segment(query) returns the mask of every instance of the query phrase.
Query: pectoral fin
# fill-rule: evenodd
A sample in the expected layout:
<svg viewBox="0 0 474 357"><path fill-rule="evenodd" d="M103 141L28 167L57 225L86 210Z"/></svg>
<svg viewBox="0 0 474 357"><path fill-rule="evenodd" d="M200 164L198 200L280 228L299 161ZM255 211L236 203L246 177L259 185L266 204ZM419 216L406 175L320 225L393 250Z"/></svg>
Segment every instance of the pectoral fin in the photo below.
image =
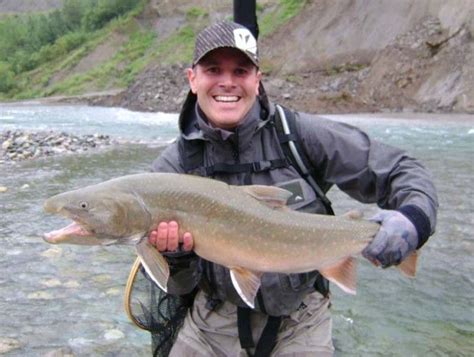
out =
<svg viewBox="0 0 474 357"><path fill-rule="evenodd" d="M352 257L348 257L337 264L330 267L318 270L324 277L338 286L344 291L350 294L356 294L356 260Z"/></svg>
<svg viewBox="0 0 474 357"><path fill-rule="evenodd" d="M417 264L418 253L415 251L402 261L397 267L402 273L408 277L413 278L415 277Z"/></svg>
<svg viewBox="0 0 474 357"><path fill-rule="evenodd" d="M259 288L261 284L261 279L262 273L253 272L242 268L231 268L230 271L231 279L234 287L242 299L249 307L254 308L254 301Z"/></svg>
<svg viewBox="0 0 474 357"><path fill-rule="evenodd" d="M146 238L140 241L136 246L136 250L138 255L145 270L150 277L163 291L167 292L167 284L169 277L169 266L167 262L162 255L158 252L156 248L151 245Z"/></svg>
<svg viewBox="0 0 474 357"><path fill-rule="evenodd" d="M253 197L271 208L281 208L286 207L287 200L292 196L292 192L278 187L273 186L257 185L250 185L246 186L239 186L238 188L247 194Z"/></svg>

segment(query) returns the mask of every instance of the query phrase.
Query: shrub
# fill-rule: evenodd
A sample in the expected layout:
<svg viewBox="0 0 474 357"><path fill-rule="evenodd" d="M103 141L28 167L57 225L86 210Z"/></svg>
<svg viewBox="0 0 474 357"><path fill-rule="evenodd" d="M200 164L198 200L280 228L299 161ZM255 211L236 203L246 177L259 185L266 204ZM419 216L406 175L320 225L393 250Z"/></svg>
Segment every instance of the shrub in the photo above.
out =
<svg viewBox="0 0 474 357"><path fill-rule="evenodd" d="M14 73L11 67L8 63L2 62L0 62L0 92L5 93L9 92L11 90L15 87L16 83L14 77Z"/></svg>

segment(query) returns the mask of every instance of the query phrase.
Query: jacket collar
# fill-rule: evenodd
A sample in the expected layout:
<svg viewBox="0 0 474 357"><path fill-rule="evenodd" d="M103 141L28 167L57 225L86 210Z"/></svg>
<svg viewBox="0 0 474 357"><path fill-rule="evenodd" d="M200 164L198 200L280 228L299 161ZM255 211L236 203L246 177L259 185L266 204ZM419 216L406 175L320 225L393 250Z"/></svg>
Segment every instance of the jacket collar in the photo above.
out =
<svg viewBox="0 0 474 357"><path fill-rule="evenodd" d="M192 120L189 119L194 117L197 100L197 96L190 90L183 104L179 117L179 121L178 125L181 133L187 134L190 129L193 127L189 125ZM274 108L270 103L267 96L265 89L261 81L259 87L259 92L258 101L261 106L261 113L260 117L263 118L268 119L270 113L272 113Z"/></svg>
<svg viewBox="0 0 474 357"><path fill-rule="evenodd" d="M249 145L254 134L257 131L267 123L270 117L270 106L264 88L260 85L260 95L240 125L233 131L213 127L208 123L207 119L198 106L196 95L190 91L183 105L179 118L179 128L184 138L188 140L198 139L216 142L229 142L238 146L241 151Z"/></svg>
<svg viewBox="0 0 474 357"><path fill-rule="evenodd" d="M205 138L207 138L212 141L228 141L236 144L243 145L246 141L250 140L257 128L258 124L260 121L260 105L257 100L239 125L232 130L228 130L212 126L209 122L205 115L200 109L198 105L195 106L196 110L197 121L199 128L203 133Z"/></svg>

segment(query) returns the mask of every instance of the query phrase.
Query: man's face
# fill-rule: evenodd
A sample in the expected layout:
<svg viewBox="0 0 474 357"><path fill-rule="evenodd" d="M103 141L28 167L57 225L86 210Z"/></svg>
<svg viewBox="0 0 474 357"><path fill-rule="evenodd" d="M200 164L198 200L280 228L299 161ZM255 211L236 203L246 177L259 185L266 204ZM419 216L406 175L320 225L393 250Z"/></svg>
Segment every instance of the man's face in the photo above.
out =
<svg viewBox="0 0 474 357"><path fill-rule="evenodd" d="M188 78L192 92L197 95L198 104L213 126L225 129L231 129L237 126L243 119L255 102L258 91L261 74L253 63L239 50L232 48L219 48L209 53L192 69L188 69Z"/></svg>

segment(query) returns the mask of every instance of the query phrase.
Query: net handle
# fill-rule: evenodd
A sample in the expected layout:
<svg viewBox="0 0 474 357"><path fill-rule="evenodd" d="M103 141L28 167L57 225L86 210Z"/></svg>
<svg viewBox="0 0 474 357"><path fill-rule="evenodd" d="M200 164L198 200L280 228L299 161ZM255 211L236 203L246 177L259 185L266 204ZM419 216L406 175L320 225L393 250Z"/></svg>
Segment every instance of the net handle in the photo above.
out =
<svg viewBox="0 0 474 357"><path fill-rule="evenodd" d="M125 289L124 302L124 307L127 315L131 322L135 325L141 329L149 331L149 329L144 326L140 321L135 318L132 312L131 305L131 299L132 291L135 279L139 270L141 266L141 261L139 257L137 257L132 267L128 277Z"/></svg>

